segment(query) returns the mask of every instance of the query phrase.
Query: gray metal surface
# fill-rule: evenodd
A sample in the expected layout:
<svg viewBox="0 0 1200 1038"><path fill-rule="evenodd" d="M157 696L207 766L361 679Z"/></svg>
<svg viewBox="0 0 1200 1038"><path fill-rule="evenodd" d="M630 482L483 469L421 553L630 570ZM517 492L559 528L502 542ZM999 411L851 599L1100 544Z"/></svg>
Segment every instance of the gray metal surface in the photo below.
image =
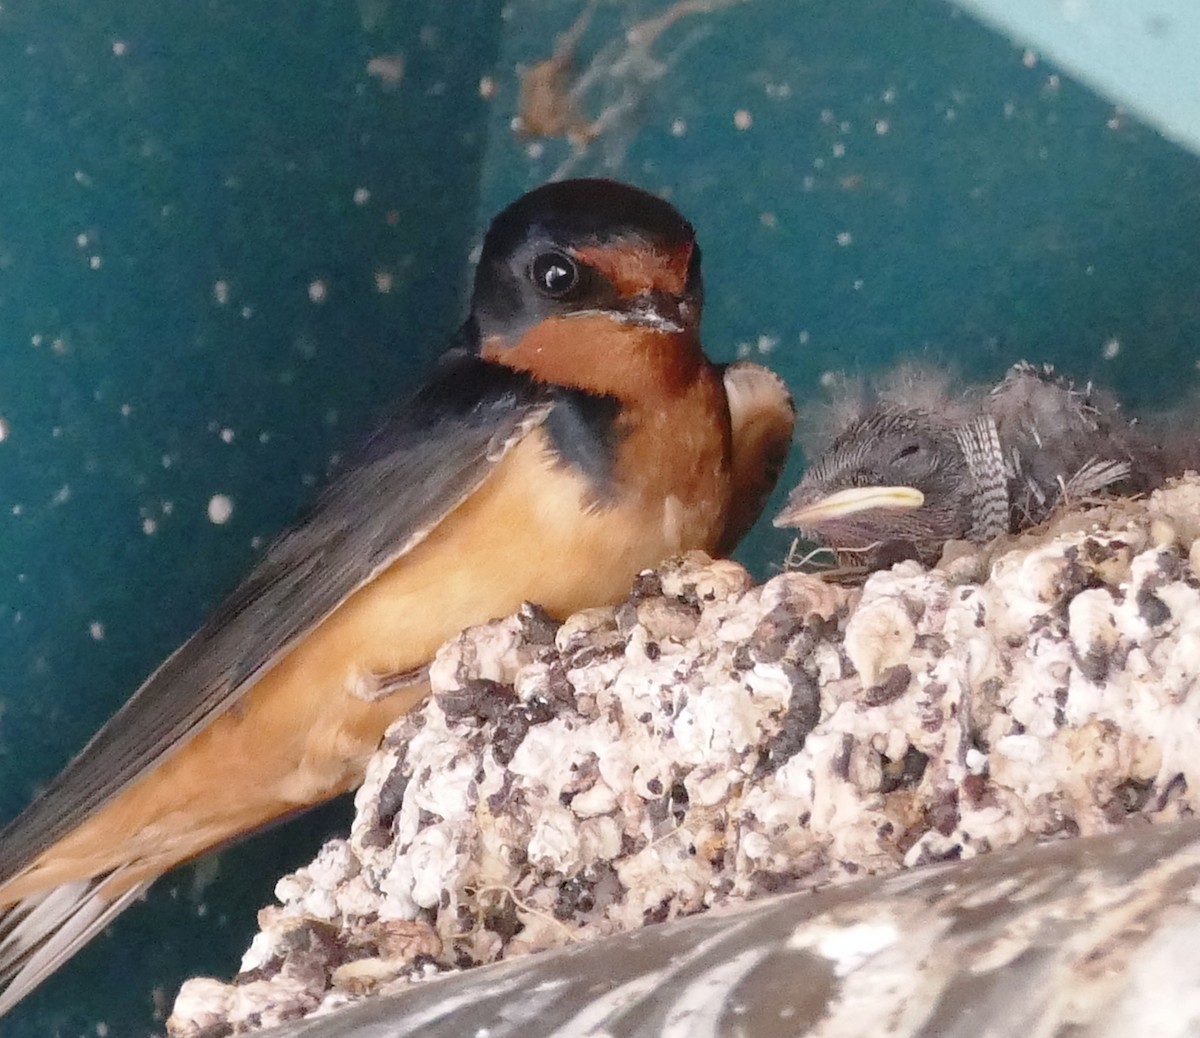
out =
<svg viewBox="0 0 1200 1038"><path fill-rule="evenodd" d="M1123 1034L1189 1035L1200 1031L1200 911L1193 902L1200 879L1200 824L1191 821L1158 828L1135 828L1115 835L997 853L969 862L923 869L822 892L777 897L581 946L430 981L396 995L369 1000L333 1015L266 1032L272 1038L382 1038L389 1036L519 1038L664 1038L887 1035L917 1038L1025 1038L1069 1032L1076 1037Z"/></svg>

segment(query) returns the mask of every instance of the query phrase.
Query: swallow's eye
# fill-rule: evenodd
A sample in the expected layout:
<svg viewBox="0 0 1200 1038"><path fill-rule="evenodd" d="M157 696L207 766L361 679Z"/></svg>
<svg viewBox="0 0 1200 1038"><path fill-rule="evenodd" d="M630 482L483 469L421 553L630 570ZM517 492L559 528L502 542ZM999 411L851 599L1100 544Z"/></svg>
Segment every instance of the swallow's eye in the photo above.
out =
<svg viewBox="0 0 1200 1038"><path fill-rule="evenodd" d="M919 452L919 446L915 444L909 444L896 453L893 462L898 462L913 456Z"/></svg>
<svg viewBox="0 0 1200 1038"><path fill-rule="evenodd" d="M561 298L570 292L579 281L579 271L575 261L561 251L553 250L542 253L535 257L530 266L530 276L539 291L552 298Z"/></svg>

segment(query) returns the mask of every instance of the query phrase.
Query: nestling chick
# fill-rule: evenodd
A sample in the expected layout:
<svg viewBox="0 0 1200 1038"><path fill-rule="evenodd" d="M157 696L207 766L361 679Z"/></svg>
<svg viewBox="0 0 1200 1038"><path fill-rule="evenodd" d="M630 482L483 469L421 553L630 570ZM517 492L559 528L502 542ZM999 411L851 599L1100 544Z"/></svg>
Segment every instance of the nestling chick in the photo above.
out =
<svg viewBox="0 0 1200 1038"><path fill-rule="evenodd" d="M966 539L981 544L1003 533L1023 530L1042 522L1061 503L1105 491L1139 494L1158 486L1171 469L1160 451L1125 414L1115 399L1090 385L1079 388L1050 368L1022 362L1013 366L997 386L953 393L940 373L923 376L905 369L906 384L887 389L848 421L792 492L774 525L792 527L832 548L845 561L877 568L907 556L935 562L947 540Z"/></svg>

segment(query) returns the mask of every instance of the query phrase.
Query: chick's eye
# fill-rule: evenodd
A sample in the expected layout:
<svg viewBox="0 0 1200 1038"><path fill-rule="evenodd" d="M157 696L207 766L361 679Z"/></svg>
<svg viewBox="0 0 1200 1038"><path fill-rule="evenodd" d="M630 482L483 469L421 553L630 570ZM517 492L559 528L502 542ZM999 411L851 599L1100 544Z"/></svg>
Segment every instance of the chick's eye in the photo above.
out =
<svg viewBox="0 0 1200 1038"><path fill-rule="evenodd" d="M915 444L909 444L898 451L893 459L894 463L911 457L915 455L919 452L919 446Z"/></svg>
<svg viewBox="0 0 1200 1038"><path fill-rule="evenodd" d="M552 298L561 298L575 287L579 279L579 272L576 263L567 255L559 251L548 251L535 257L530 268L530 277L540 292Z"/></svg>

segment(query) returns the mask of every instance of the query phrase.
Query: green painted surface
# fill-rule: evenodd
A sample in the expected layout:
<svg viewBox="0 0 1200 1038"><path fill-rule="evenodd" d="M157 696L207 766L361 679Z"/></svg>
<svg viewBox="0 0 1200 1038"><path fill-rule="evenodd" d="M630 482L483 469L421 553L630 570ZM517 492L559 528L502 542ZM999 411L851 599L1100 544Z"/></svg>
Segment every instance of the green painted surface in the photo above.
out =
<svg viewBox="0 0 1200 1038"><path fill-rule="evenodd" d="M19 1L0 10L0 412L9 434L0 445L0 814L15 814L254 561L256 538L272 537L311 496L331 457L362 437L384 405L410 389L457 319L466 278L486 111L476 83L496 57L498 6L489 3L273 2L180 4L130 0L101 5ZM151 1030L151 990L159 985L168 1006L179 981L192 971L230 972L278 873L303 861L350 813L342 809L221 857L218 878L206 889L194 870L182 869L0 1026L3 1037L89 1034L100 1021L118 1038ZM372 58L403 54L403 77L394 85L367 71ZM233 503L228 522L214 525L207 513L214 494Z"/></svg>
<svg viewBox="0 0 1200 1038"><path fill-rule="evenodd" d="M381 0L187 5L17 2L0 9L0 408L8 432L0 448L0 815L12 816L252 562L256 542L278 530L307 499L332 456L365 433L384 404L410 387L459 317L470 249L488 213L561 167L568 144L513 137L518 66L545 59L583 5L549 0L449 5ZM761 0L677 21L644 53L628 51L623 30L667 3L601 4L579 43L576 72L602 55L579 105L593 119L610 103L630 103L572 168L621 176L672 197L700 229L708 287L706 339L714 356L754 355L784 370L803 402L828 370L866 371L918 350L989 378L1023 355L1117 387L1133 407L1171 403L1193 387L1200 350L1200 176L1195 161L1054 70L936 0ZM151 989L168 1004L182 975L232 972L276 877L349 817L344 804L173 875L0 1027L0 1036L143 1035L154 1029ZM786 551L787 537L766 527L744 552L762 574ZM371 60L403 55L399 83L367 71ZM214 494L233 502L227 523L209 521Z"/></svg>

